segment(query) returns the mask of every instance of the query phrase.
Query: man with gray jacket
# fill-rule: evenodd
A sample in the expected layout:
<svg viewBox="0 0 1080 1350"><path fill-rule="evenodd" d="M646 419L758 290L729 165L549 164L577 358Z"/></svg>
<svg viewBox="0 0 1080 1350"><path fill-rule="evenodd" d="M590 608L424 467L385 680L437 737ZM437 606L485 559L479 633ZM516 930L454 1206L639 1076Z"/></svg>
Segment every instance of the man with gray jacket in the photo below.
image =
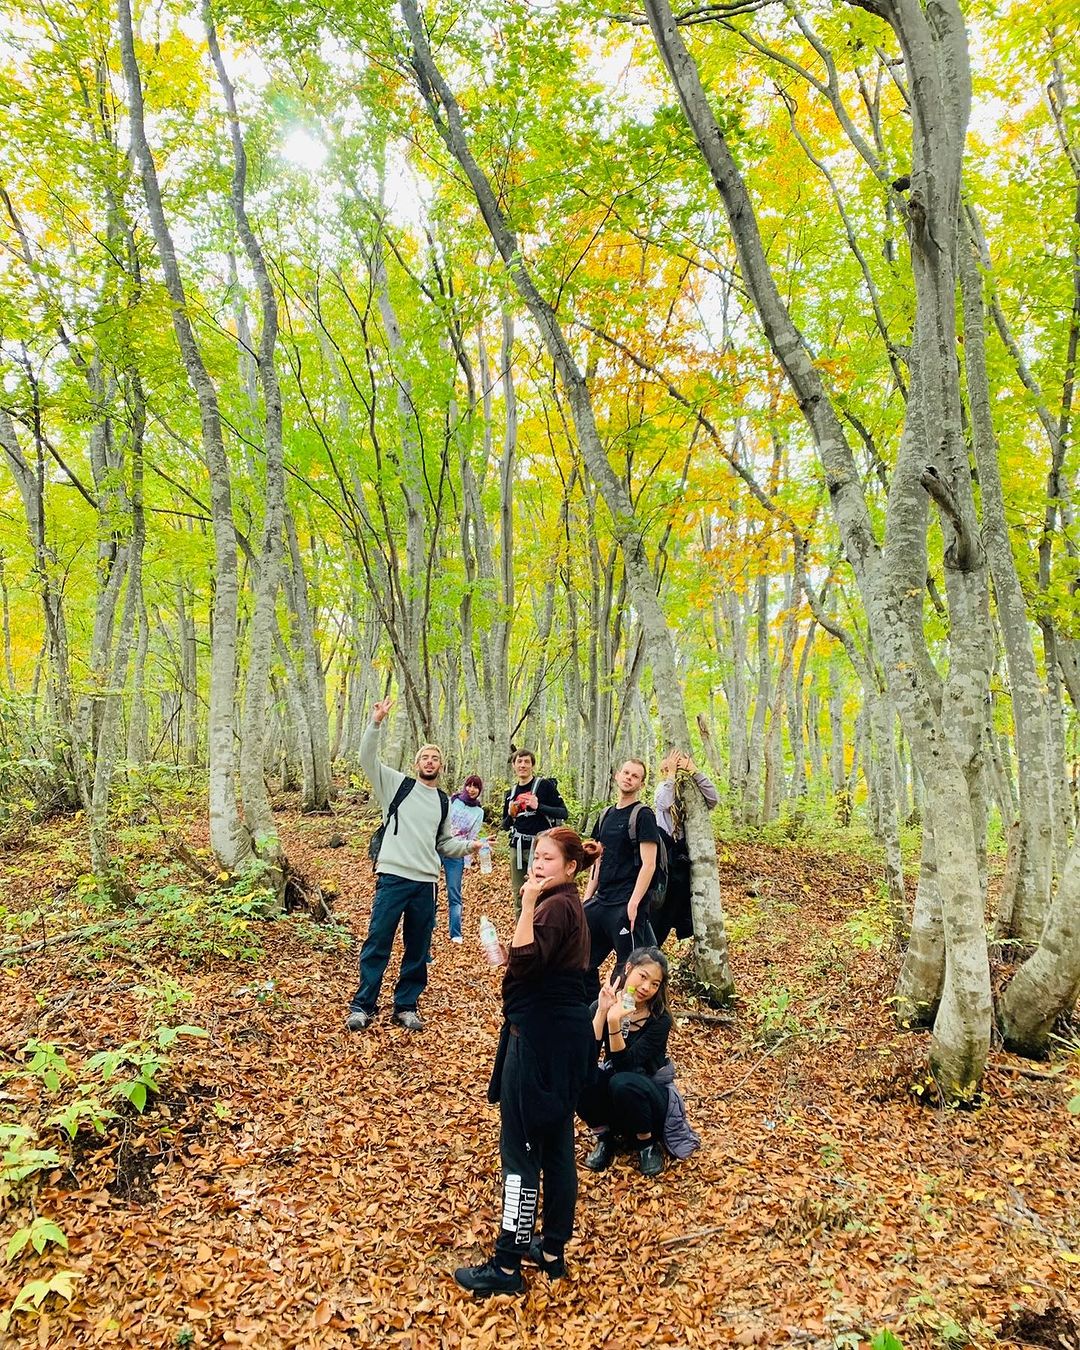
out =
<svg viewBox="0 0 1080 1350"><path fill-rule="evenodd" d="M454 858L478 851L484 841L459 839L451 833L444 804L446 799L436 786L442 769L442 753L436 745L423 745L414 759L415 780L379 761L377 753L380 730L394 699L388 697L376 703L360 745L360 764L372 785L383 812L384 828L376 862L377 880L368 933L360 953L360 984L352 1000L346 1025L349 1032L367 1029L376 1013L379 994L399 923L403 932L404 952L393 1001L394 1020L410 1032L424 1029L416 1005L426 986L430 943L435 924L437 887L441 870L440 853Z"/></svg>

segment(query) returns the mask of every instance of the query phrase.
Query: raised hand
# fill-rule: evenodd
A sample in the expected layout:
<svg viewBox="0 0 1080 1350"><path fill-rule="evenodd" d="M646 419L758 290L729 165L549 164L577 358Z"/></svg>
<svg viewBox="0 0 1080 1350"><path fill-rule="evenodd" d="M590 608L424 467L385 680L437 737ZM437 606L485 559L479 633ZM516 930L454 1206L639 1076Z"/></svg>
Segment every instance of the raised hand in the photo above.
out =
<svg viewBox="0 0 1080 1350"><path fill-rule="evenodd" d="M521 896L523 904L535 905L543 892L547 882L547 878L538 881L529 876L522 885Z"/></svg>
<svg viewBox="0 0 1080 1350"><path fill-rule="evenodd" d="M390 710L395 700L393 696L389 696L376 702L373 707L372 714L372 719L376 725L380 724L384 721Z"/></svg>
<svg viewBox="0 0 1080 1350"><path fill-rule="evenodd" d="M613 1009L619 1009L621 1015L621 991L615 987L614 976L599 990L598 1003L598 1008L607 1020Z"/></svg>

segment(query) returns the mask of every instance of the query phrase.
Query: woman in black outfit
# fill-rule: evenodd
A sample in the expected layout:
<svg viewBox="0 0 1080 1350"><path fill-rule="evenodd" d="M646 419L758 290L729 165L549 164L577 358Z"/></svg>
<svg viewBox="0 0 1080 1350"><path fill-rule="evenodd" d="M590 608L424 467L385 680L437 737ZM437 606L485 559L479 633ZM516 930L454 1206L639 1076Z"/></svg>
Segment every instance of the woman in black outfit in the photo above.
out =
<svg viewBox="0 0 1080 1350"><path fill-rule="evenodd" d="M500 1155L503 1177L501 1226L491 1261L454 1271L458 1285L478 1295L520 1292L524 1287L520 1269L523 1256L540 1266L551 1280L565 1274L563 1250L572 1233L577 1187L574 1147L574 1111L580 1092L595 1071L596 1053L584 984L591 943L578 887L603 849L593 840L583 842L575 832L562 826L538 835L528 878L522 886L522 908L507 957L503 988L504 1021L488 1096L501 1107ZM543 1239L534 1238L542 1174Z"/></svg>
<svg viewBox="0 0 1080 1350"><path fill-rule="evenodd" d="M666 1046L673 1021L667 1009L668 962L657 946L634 949L620 974L613 975L593 1006L593 1034L603 1057L599 1077L582 1092L577 1111L599 1136L584 1165L591 1170L602 1171L612 1163L620 1137L632 1141L638 1152L640 1173L651 1178L663 1171L662 1139L668 1099L667 1089L656 1082L653 1076L668 1062Z"/></svg>

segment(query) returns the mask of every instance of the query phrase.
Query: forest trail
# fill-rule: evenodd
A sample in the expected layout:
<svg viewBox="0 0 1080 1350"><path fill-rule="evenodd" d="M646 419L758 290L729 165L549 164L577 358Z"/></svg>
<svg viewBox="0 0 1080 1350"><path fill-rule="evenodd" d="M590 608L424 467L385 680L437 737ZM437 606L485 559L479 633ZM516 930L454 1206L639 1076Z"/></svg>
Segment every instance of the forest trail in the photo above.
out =
<svg viewBox="0 0 1080 1350"><path fill-rule="evenodd" d="M611 1347L751 1345L860 1346L887 1328L901 1346L1080 1345L1080 1121L1065 1112L1068 1079L995 1052L983 1109L961 1114L918 1105L909 1085L926 1077L924 1037L896 1032L887 1013L895 959L876 950L878 868L865 860L738 843L718 846L739 999L732 1023L700 1021L684 976L676 979L673 1058L703 1148L650 1183L623 1157L604 1175L581 1171L577 1235L568 1253L570 1278L550 1286L533 1271L526 1296L477 1302L454 1286L451 1269L489 1254L498 1198L497 1112L484 1099L499 1023L499 976L485 965L475 934L481 911L510 931L505 857L490 878L466 873L465 945L448 942L443 896L421 1036L391 1026L387 1002L370 1032L351 1037L342 1024L356 978L356 951L300 915L254 927L265 952L256 965L218 956L196 966L137 944L144 929L95 958L72 942L0 970L2 1048L10 1071L30 1038L54 1043L72 1062L147 1034L161 1021L205 1027L210 1038L177 1040L160 1099L98 1138L81 1133L36 1195L37 1212L57 1219L71 1249L20 1257L3 1268L3 1307L28 1280L62 1269L79 1273L69 1305L55 1295L10 1321L8 1345L198 1346ZM280 816L288 856L304 874L338 890L337 915L362 938L373 884L359 816L349 809L333 817ZM7 854L2 902L13 913L46 892L62 896L78 867L60 825L40 830L31 849ZM3 1089L4 1118L39 1123L50 1106L42 1083L12 1076ZM3 1240L32 1217L27 1203L8 1204ZM166 1017L165 974L193 996ZM188 844L206 845L191 825Z"/></svg>

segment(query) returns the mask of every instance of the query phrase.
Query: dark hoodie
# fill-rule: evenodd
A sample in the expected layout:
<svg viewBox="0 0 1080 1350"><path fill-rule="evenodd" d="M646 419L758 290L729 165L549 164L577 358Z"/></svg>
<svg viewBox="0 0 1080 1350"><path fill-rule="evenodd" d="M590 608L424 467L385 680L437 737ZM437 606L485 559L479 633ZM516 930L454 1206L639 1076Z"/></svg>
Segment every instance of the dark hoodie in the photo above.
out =
<svg viewBox="0 0 1080 1350"><path fill-rule="evenodd" d="M590 937L577 884L569 881L549 891L535 908L533 942L523 947L511 947L503 985L504 1021L488 1094L489 1101L499 1102L504 1059L511 1035L517 1035L527 1068L521 1114L538 1133L574 1111L580 1091L595 1071L596 1051L583 979L589 963Z"/></svg>

